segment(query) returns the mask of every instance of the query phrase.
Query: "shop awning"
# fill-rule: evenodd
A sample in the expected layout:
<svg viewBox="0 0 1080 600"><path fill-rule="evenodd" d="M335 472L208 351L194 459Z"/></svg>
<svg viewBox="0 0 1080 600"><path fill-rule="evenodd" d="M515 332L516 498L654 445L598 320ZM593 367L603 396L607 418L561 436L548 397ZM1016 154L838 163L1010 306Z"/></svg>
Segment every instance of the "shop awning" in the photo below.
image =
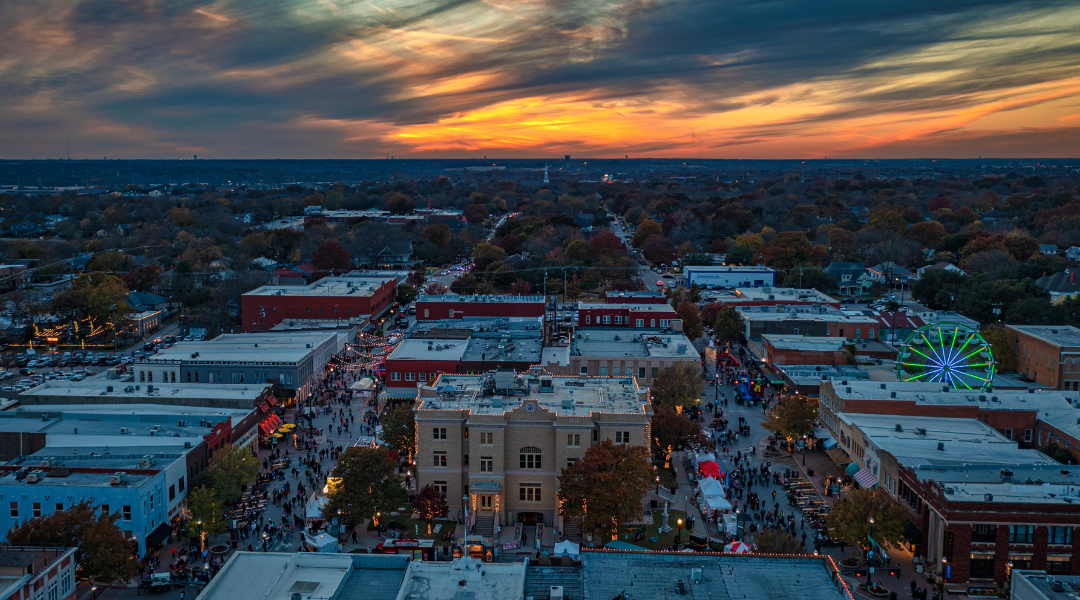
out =
<svg viewBox="0 0 1080 600"><path fill-rule="evenodd" d="M834 448L837 444L836 440L830 437L822 438L820 440L823 448L827 450Z"/></svg>
<svg viewBox="0 0 1080 600"><path fill-rule="evenodd" d="M266 401L268 404L272 406L276 404L276 398L273 396L267 396Z"/></svg>
<svg viewBox="0 0 1080 600"><path fill-rule="evenodd" d="M269 412L269 407L266 402L262 402L259 404L259 408L261 412Z"/></svg>
<svg viewBox="0 0 1080 600"><path fill-rule="evenodd" d="M864 488L869 489L877 485L877 476L868 468L863 468L857 472L854 476L857 482Z"/></svg>
<svg viewBox="0 0 1080 600"><path fill-rule="evenodd" d="M259 428L260 432L264 435L268 435L274 430L265 422L259 422Z"/></svg>
<svg viewBox="0 0 1080 600"><path fill-rule="evenodd" d="M160 525L148 534L145 541L148 548L154 547L162 544L168 537L171 533L171 526L167 523L161 523Z"/></svg>
<svg viewBox="0 0 1080 600"><path fill-rule="evenodd" d="M843 449L837 445L826 449L826 453L836 464L847 464L851 462L849 457Z"/></svg>
<svg viewBox="0 0 1080 600"><path fill-rule="evenodd" d="M859 464L852 462L847 465L845 469L846 475L853 475L859 472Z"/></svg>

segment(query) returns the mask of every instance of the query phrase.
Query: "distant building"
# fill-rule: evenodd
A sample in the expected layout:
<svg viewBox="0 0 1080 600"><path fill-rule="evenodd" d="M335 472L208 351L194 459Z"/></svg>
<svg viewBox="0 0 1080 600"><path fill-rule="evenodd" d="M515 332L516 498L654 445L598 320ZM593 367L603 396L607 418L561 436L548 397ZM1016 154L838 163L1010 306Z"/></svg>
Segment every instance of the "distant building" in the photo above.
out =
<svg viewBox="0 0 1080 600"><path fill-rule="evenodd" d="M1057 245L1053 244L1038 244L1039 252L1045 255L1052 256L1056 256L1058 253L1058 249Z"/></svg>
<svg viewBox="0 0 1080 600"><path fill-rule="evenodd" d="M1080 284L1077 280L1075 269L1066 269L1065 271L1049 275L1044 275L1037 280L1040 286L1049 293L1052 303L1057 304L1061 303L1068 299L1076 297L1080 292Z"/></svg>
<svg viewBox="0 0 1080 600"><path fill-rule="evenodd" d="M548 363L549 358L543 363L545 370L557 375L612 377L634 376L640 384L650 385L661 369L680 364L700 365L701 357L689 339L681 332L658 329L630 329L586 327L578 327L575 332L564 355ZM545 353L545 357L552 357L554 353Z"/></svg>
<svg viewBox="0 0 1080 600"><path fill-rule="evenodd" d="M7 264L0 264L0 293L6 293L22 287L26 281L27 268L25 265Z"/></svg>
<svg viewBox="0 0 1080 600"><path fill-rule="evenodd" d="M847 365L850 357L845 350L846 340L835 337L814 337L799 335L782 335L768 334L761 336L762 359L770 365Z"/></svg>
<svg viewBox="0 0 1080 600"><path fill-rule="evenodd" d="M1007 325L1016 358L1016 371L1037 382L1055 390L1080 390L1080 329L1070 326Z"/></svg>
<svg viewBox="0 0 1080 600"><path fill-rule="evenodd" d="M430 295L421 293L416 301L416 320L421 321L437 321L445 319L462 319L468 317L498 318L503 317L542 318L545 316L544 296L468 295L447 294L443 295Z"/></svg>
<svg viewBox="0 0 1080 600"><path fill-rule="evenodd" d="M841 305L840 301L815 289L781 288L766 287L756 288L737 288L733 290L707 291L702 293L702 301L707 302L712 302L737 308L743 306L802 305L830 306L838 309Z"/></svg>
<svg viewBox="0 0 1080 600"><path fill-rule="evenodd" d="M874 282L893 286L897 284L905 283L914 277L914 274L908 269L891 261L886 261L868 268L870 275Z"/></svg>
<svg viewBox="0 0 1080 600"><path fill-rule="evenodd" d="M647 303L627 303L623 304L607 303L578 303L578 326L633 328L664 328L671 327L673 321L679 319L678 314L669 304Z"/></svg>
<svg viewBox="0 0 1080 600"><path fill-rule="evenodd" d="M825 268L825 272L832 278L840 295L850 296L865 295L869 293L873 280L868 270L861 263L835 261Z"/></svg>
<svg viewBox="0 0 1080 600"><path fill-rule="evenodd" d="M393 304L397 291L397 279L388 277L361 277L340 276L326 277L308 285L265 285L243 294L241 298L241 309L244 332L265 331L284 321L292 319L350 319L362 317L377 317Z"/></svg>
<svg viewBox="0 0 1080 600"><path fill-rule="evenodd" d="M617 304L668 304L671 300L661 291L606 291L604 299L604 303Z"/></svg>
<svg viewBox="0 0 1080 600"><path fill-rule="evenodd" d="M925 272L939 270L946 271L962 275L967 275L964 271L952 263L942 261L933 265L925 266L918 269L917 268L915 280L920 280Z"/></svg>
<svg viewBox="0 0 1080 600"><path fill-rule="evenodd" d="M734 287L752 287L775 286L776 271L770 267L758 266L693 265L687 265L682 268L687 287L695 284L704 289L714 289Z"/></svg>

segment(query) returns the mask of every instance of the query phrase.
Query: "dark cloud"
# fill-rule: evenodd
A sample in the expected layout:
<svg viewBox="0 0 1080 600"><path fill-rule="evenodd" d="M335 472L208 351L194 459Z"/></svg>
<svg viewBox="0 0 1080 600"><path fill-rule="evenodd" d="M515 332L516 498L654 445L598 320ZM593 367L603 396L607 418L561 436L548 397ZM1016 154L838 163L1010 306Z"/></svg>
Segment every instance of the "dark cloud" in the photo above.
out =
<svg viewBox="0 0 1080 600"><path fill-rule="evenodd" d="M1008 97L1019 88L1057 83L1074 76L1080 66L1080 40L1075 2L1024 2L984 0L890 2L773 0L763 2L637 1L617 2L550 0L538 4L471 0L372 1L296 0L234 0L210 4L193 1L43 0L32 3L0 3L0 19L10 32L0 42L0 126L7 156L34 156L44 148L35 142L78 131L100 148L131 156L195 147L232 156L266 156L261 140L276 134L289 156L330 149L342 156L373 156L408 147L374 133L368 138L345 131L367 123L401 127L421 125L522 98L549 97L600 103L636 104L641 115L654 103L677 98L679 109L655 113L658 118L692 119L802 103L835 105L800 115L785 114L771 124L733 129L720 138L699 142L704 149L746 145L808 133L806 128L889 113L917 116L924 111L960 110ZM1048 147L1046 130L994 138L1001 148ZM685 142L627 141L631 152L660 152ZM605 145L586 136L567 136L558 143L602 151ZM1004 111L1039 105L1038 97ZM949 132L957 145L974 139ZM1067 137L1050 136L1068 148ZM313 133L312 123L328 124Z"/></svg>

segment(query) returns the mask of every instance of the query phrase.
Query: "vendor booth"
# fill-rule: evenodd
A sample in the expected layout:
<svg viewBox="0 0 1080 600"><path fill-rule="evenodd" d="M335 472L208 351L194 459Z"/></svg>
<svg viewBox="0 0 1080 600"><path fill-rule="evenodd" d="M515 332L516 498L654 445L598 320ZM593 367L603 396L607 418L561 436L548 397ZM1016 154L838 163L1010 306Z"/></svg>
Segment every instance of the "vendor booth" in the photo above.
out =
<svg viewBox="0 0 1080 600"><path fill-rule="evenodd" d="M490 540L482 536L474 535L470 535L464 539L460 547L454 547L454 557L468 556L472 558L480 559L484 562L490 562L494 561L494 545Z"/></svg>

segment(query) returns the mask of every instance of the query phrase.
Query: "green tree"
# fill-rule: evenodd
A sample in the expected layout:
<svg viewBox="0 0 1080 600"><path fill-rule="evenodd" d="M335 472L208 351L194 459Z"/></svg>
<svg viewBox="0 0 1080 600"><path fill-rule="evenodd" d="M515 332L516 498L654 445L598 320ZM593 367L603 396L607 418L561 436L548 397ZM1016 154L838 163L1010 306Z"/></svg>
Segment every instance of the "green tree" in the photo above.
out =
<svg viewBox="0 0 1080 600"><path fill-rule="evenodd" d="M828 293L837 288L836 282L823 269L816 267L798 266L789 270L783 281L783 287L793 287L805 289L815 289L824 293Z"/></svg>
<svg viewBox="0 0 1080 600"><path fill-rule="evenodd" d="M336 515L339 509L347 524L355 525L374 517L379 513L394 510L407 502L407 493L395 472L395 463L389 458L384 448L363 448L353 446L342 454L332 472L332 476L341 479L340 487L331 492L325 514Z"/></svg>
<svg viewBox="0 0 1080 600"><path fill-rule="evenodd" d="M134 544L123 533L117 524L121 513L98 514L95 506L85 500L67 509L45 516L32 518L7 531L7 542L12 545L76 547L75 560L80 576L107 583L129 580L139 573L139 563L133 558Z"/></svg>
<svg viewBox="0 0 1080 600"><path fill-rule="evenodd" d="M650 429L653 439L652 449L654 456L658 459L663 459L670 451L678 451L697 446L707 446L711 443L697 423L690 421L688 417L668 406L658 406L654 411Z"/></svg>
<svg viewBox="0 0 1080 600"><path fill-rule="evenodd" d="M432 521L436 518L445 516L448 511L448 505L442 494L434 486L429 484L420 490L413 502L413 510L419 514L420 519L424 520L428 526L428 534L432 534Z"/></svg>
<svg viewBox="0 0 1080 600"><path fill-rule="evenodd" d="M559 497L562 514L568 518L582 516L582 529L586 531L600 531L606 533L617 533L619 526L641 519L644 515L643 498L653 486L653 471L648 459L648 453L644 446L613 444L609 438L589 448L582 459L564 469L559 477Z"/></svg>
<svg viewBox="0 0 1080 600"><path fill-rule="evenodd" d="M398 284L396 299L397 303L402 306L408 305L417 298L419 292L416 287L407 283Z"/></svg>
<svg viewBox="0 0 1080 600"><path fill-rule="evenodd" d="M191 514L186 523L185 532L186 536L193 539L199 539L201 545L203 534L210 535L224 532L226 528L222 508L214 489L204 486L199 486L189 491L187 498L188 508Z"/></svg>
<svg viewBox="0 0 1080 600"><path fill-rule="evenodd" d="M213 464L208 471L208 476L211 482L216 498L223 503L230 503L235 501L240 497L242 486L254 480L259 473L260 468L258 458L246 447L233 444L227 444L212 455Z"/></svg>
<svg viewBox="0 0 1080 600"><path fill-rule="evenodd" d="M673 407L685 407L695 405L701 397L703 388L701 368L695 363L680 362L675 365L666 367L660 370L654 379L651 390L655 404Z"/></svg>
<svg viewBox="0 0 1080 600"><path fill-rule="evenodd" d="M451 239L451 235L448 224L434 224L428 226L423 230L422 239L430 241L437 246L442 246L450 243Z"/></svg>
<svg viewBox="0 0 1080 600"><path fill-rule="evenodd" d="M1068 448L1059 446L1057 443L1051 443L1040 448L1040 452L1048 456L1059 463L1068 465L1075 464L1077 462L1069 451Z"/></svg>
<svg viewBox="0 0 1080 600"><path fill-rule="evenodd" d="M475 271L482 273L495 263L502 263L506 258L506 252L501 248L492 244L482 243L474 247L473 256L475 267Z"/></svg>
<svg viewBox="0 0 1080 600"><path fill-rule="evenodd" d="M676 310L677 315L682 321L683 332L691 342L698 339L705 333L700 311L697 305L690 301L685 301L680 304Z"/></svg>
<svg viewBox="0 0 1080 600"><path fill-rule="evenodd" d="M720 310L716 318L714 326L714 335L721 342L728 345L744 341L744 325L741 317L734 307L726 306Z"/></svg>
<svg viewBox="0 0 1080 600"><path fill-rule="evenodd" d="M385 446L399 455L406 457L411 460L416 450L415 445L415 415L411 404L400 404L385 411L381 419L382 429L382 441Z"/></svg>
<svg viewBox="0 0 1080 600"><path fill-rule="evenodd" d="M760 425L770 432L778 431L789 439L794 439L812 432L818 411L818 404L816 399L801 395L795 395L784 398L770 410Z"/></svg>
<svg viewBox="0 0 1080 600"><path fill-rule="evenodd" d="M631 241L631 245L636 248L640 248L652 235L663 235L663 228L661 224L652 219L645 219L638 227Z"/></svg>
<svg viewBox="0 0 1080 600"><path fill-rule="evenodd" d="M990 346L997 364L995 368L999 371L1007 371L1012 372L1016 370L1016 357L1014 346L1010 341L1010 337L1007 329L1003 325L996 323L992 323L981 328L980 333Z"/></svg>
<svg viewBox="0 0 1080 600"><path fill-rule="evenodd" d="M817 256L814 248L803 232L782 232L774 236L761 250L766 265L786 269L790 268L796 265L817 262Z"/></svg>
<svg viewBox="0 0 1080 600"><path fill-rule="evenodd" d="M753 542L757 552L764 554L808 554L802 541L798 538L780 529L764 529L753 534Z"/></svg>
<svg viewBox="0 0 1080 600"><path fill-rule="evenodd" d="M867 489L859 489L851 490L849 495L835 503L826 517L826 524L832 537L865 548L869 546L868 538L870 527L869 518L874 517L873 537L879 544L897 546L902 540L903 532L909 520L908 510L896 500L879 488Z"/></svg>

